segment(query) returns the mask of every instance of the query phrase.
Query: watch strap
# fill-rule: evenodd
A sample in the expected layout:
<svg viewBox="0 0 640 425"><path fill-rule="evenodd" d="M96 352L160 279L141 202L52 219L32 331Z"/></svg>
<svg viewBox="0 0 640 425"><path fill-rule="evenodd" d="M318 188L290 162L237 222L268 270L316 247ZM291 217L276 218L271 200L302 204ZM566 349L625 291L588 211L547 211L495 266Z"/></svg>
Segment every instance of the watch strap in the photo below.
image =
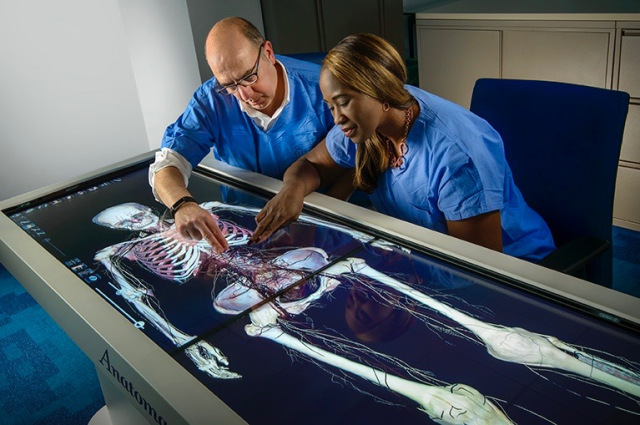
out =
<svg viewBox="0 0 640 425"><path fill-rule="evenodd" d="M179 208L180 208L185 204L191 202L197 203L197 202L193 197L189 196L186 196L179 199L171 206L169 210L172 217L175 217L175 214Z"/></svg>

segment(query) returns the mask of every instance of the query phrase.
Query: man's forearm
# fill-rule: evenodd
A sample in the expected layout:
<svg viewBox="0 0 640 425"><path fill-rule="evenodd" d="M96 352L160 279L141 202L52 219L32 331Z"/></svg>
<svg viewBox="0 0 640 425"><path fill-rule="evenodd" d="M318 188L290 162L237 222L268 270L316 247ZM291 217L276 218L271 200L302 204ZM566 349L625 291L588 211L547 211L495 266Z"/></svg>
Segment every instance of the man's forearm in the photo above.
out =
<svg viewBox="0 0 640 425"><path fill-rule="evenodd" d="M191 195L185 186L183 176L177 168L172 166L164 167L156 173L154 179L154 187L158 196L165 206L170 207L178 200L183 197Z"/></svg>

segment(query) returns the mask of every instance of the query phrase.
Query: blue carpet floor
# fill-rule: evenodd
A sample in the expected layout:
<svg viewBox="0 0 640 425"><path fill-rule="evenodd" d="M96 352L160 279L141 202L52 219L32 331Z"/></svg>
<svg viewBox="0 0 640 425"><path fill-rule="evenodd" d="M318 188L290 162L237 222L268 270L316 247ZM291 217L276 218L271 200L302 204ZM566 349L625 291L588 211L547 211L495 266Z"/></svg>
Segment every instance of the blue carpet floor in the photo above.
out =
<svg viewBox="0 0 640 425"><path fill-rule="evenodd" d="M0 264L0 425L85 425L104 403L96 372L91 362L11 275ZM616 227L613 234L614 263L614 289L640 297L640 233Z"/></svg>
<svg viewBox="0 0 640 425"><path fill-rule="evenodd" d="M0 264L0 425L66 425L87 424L93 415L105 404L93 364L12 276Z"/></svg>

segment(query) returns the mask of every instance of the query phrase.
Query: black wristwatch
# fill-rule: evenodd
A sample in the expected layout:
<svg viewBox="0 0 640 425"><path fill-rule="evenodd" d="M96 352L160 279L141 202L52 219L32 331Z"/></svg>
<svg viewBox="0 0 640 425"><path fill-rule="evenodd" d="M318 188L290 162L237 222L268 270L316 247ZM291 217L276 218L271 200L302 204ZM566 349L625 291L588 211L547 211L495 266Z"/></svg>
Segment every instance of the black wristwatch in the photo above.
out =
<svg viewBox="0 0 640 425"><path fill-rule="evenodd" d="M170 208L169 211L171 215L171 216L175 218L175 214L179 208L180 208L185 204L191 202L197 203L197 202L193 197L189 196L185 196L176 201Z"/></svg>

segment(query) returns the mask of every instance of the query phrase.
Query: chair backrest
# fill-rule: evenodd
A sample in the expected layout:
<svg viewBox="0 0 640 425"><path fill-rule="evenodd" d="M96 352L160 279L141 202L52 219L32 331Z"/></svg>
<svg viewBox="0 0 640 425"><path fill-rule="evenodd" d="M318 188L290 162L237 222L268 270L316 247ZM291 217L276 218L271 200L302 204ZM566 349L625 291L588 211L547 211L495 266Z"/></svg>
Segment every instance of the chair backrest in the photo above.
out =
<svg viewBox="0 0 640 425"><path fill-rule="evenodd" d="M618 162L630 96L623 92L565 83L542 81L498 79L481 79L476 82L472 96L471 111L488 121L500 134L505 146L505 153L516 183L528 204L545 219L551 230L557 246L581 236L597 237L610 242L612 237L613 204ZM603 260L606 273L611 274L611 249Z"/></svg>

